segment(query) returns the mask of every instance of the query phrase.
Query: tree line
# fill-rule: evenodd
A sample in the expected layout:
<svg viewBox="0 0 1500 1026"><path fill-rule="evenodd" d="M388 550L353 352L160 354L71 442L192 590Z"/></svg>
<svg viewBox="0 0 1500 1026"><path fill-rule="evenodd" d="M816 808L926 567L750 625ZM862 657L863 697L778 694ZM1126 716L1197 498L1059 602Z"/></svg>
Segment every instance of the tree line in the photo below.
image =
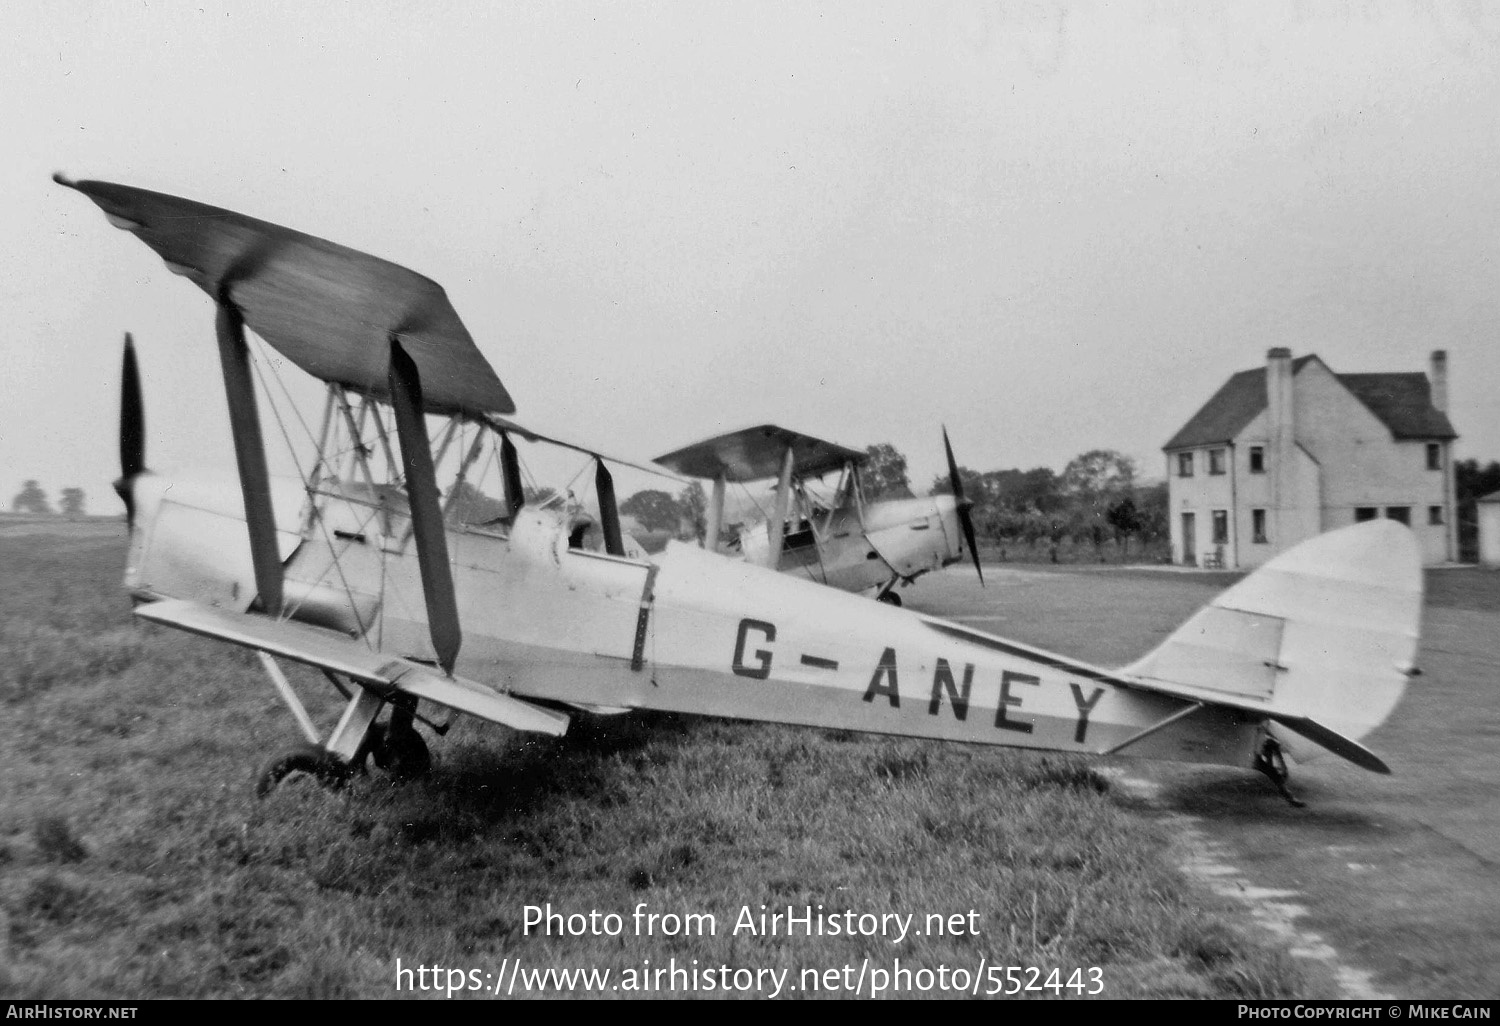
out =
<svg viewBox="0 0 1500 1026"><path fill-rule="evenodd" d="M13 513L51 514L55 512L45 491L36 479L28 479L23 484L21 491L14 496L10 508ZM82 488L69 487L61 490L59 498L59 512L65 515L82 515L85 511L85 494Z"/></svg>
<svg viewBox="0 0 1500 1026"><path fill-rule="evenodd" d="M1095 449L1073 458L1060 474L1047 467L978 471L962 466L957 469L964 497L972 502L972 515L977 535L998 549L1022 545L1034 553L1042 547L1053 560L1064 542L1091 546L1101 559L1106 545L1113 543L1123 555L1168 538L1166 482L1140 484L1134 460L1116 450ZM654 489L635 493L620 504L621 513L635 518L646 530L701 537L704 531L706 504L703 487L695 481L677 495ZM871 445L860 471L862 492L867 501L914 496L905 457L890 444ZM952 490L948 475L939 474L926 494L949 494Z"/></svg>

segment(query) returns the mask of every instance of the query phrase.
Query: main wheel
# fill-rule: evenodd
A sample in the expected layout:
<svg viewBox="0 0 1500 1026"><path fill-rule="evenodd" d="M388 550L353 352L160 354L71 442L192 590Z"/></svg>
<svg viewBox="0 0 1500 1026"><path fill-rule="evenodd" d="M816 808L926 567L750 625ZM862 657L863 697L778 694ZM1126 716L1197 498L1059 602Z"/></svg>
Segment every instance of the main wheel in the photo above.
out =
<svg viewBox="0 0 1500 1026"><path fill-rule="evenodd" d="M310 744L304 744L279 754L266 763L258 775L255 789L257 797L265 797L284 782L308 778L324 788L334 789L342 785L347 778L347 770L334 756L321 747Z"/></svg>
<svg viewBox="0 0 1500 1026"><path fill-rule="evenodd" d="M902 602L901 597L893 591L887 591L877 597L877 601L897 607L902 607Z"/></svg>
<svg viewBox="0 0 1500 1026"><path fill-rule="evenodd" d="M429 751L422 737L413 727L392 727L385 730L372 747L372 754L376 765L397 780L408 780L423 776L431 769L431 759Z"/></svg>

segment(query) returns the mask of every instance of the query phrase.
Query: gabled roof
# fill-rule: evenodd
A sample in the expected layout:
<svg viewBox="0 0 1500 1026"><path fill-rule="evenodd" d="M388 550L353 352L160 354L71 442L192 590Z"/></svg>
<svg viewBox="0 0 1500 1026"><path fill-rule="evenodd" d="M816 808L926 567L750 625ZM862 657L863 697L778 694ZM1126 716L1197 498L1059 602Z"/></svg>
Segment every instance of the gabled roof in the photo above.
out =
<svg viewBox="0 0 1500 1026"><path fill-rule="evenodd" d="M1451 439L1458 437L1446 414L1433 407L1429 380L1425 372L1337 375L1338 379L1380 419L1388 426L1396 439Z"/></svg>
<svg viewBox="0 0 1500 1026"><path fill-rule="evenodd" d="M1430 383L1424 372L1337 374L1333 375L1388 428L1395 439L1451 439L1458 437L1446 415L1432 406ZM1219 390L1162 448L1170 450L1231 442L1266 406L1266 368L1236 372ZM1319 358L1310 354L1293 360L1292 371L1294 376L1310 361Z"/></svg>

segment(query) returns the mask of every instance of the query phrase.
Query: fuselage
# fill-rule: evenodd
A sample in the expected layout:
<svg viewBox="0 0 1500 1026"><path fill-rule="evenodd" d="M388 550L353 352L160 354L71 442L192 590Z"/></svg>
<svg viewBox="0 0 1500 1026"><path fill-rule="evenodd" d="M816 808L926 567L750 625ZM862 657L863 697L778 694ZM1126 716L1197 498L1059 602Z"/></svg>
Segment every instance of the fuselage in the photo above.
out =
<svg viewBox="0 0 1500 1026"><path fill-rule="evenodd" d="M780 571L853 593L887 585L894 580L909 581L918 575L961 561L967 556L955 501L948 494L918 498L883 500L865 504L863 510L847 505L789 523L783 541L779 565ZM741 550L746 561L761 566L771 566L768 525L763 522L748 526L741 534Z"/></svg>
<svg viewBox="0 0 1500 1026"><path fill-rule="evenodd" d="M448 530L447 541L463 636L455 672L514 695L591 707L658 709L901 735L1096 753L1137 735L1184 705L1178 699L1129 689L1113 672L703 551L675 542L652 563L580 548L589 520L562 509L524 507L510 522ZM286 594L283 615L363 638L373 649L419 660L432 660L420 574L399 492L373 497L365 490L332 486L309 517L300 485L293 481L274 488ZM137 516L126 583L140 599L173 597L244 610L254 603L254 582L238 495L228 482L184 482L148 475L137 481ZM1133 745L1130 754L1246 766L1251 761L1257 726L1233 711L1207 708ZM943 519L937 500L911 500L910 509Z"/></svg>

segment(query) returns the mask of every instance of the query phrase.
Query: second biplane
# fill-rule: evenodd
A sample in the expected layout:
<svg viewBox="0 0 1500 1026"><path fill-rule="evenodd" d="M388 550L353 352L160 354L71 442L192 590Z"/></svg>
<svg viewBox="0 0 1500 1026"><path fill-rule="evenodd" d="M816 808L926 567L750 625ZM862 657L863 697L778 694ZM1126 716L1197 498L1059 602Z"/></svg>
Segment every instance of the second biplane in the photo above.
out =
<svg viewBox="0 0 1500 1026"><path fill-rule="evenodd" d="M257 786L264 793L293 771L339 782L373 761L398 775L427 767L423 702L523 730L562 735L572 712L650 709L1100 755L1119 753L1262 769L1285 791L1284 749L1301 758L1326 749L1378 773L1389 769L1358 740L1388 717L1413 671L1423 587L1418 552L1410 531L1384 519L1322 535L1276 558L1214 600L1139 662L1106 669L675 543L652 563L626 552L606 462L597 461L598 520L566 501L526 504L512 436L529 437L514 421L512 401L437 284L393 263L241 214L142 189L61 177L210 296L237 459L238 487L147 470L138 369L127 346L122 394L120 491L131 523L126 585L144 619L255 650L307 739L267 764ZM327 399L298 479L277 481L267 471L249 328L289 362L327 383ZM314 666L348 698L336 725L320 734L276 660ZM499 477L503 500L475 500L487 472Z"/></svg>
<svg viewBox="0 0 1500 1026"><path fill-rule="evenodd" d="M725 548L746 561L848 591L874 591L876 599L899 606L902 601L893 588L911 583L919 575L963 560L967 553L983 583L971 510L945 428L943 435L952 495L870 499L864 493L861 471L870 454L774 425L761 425L714 437L657 457L655 462L678 474L712 481L706 524L705 548L719 552L724 533L726 485L776 480L773 505L762 521L745 526ZM835 475L837 480L830 495L819 496L813 482Z"/></svg>

